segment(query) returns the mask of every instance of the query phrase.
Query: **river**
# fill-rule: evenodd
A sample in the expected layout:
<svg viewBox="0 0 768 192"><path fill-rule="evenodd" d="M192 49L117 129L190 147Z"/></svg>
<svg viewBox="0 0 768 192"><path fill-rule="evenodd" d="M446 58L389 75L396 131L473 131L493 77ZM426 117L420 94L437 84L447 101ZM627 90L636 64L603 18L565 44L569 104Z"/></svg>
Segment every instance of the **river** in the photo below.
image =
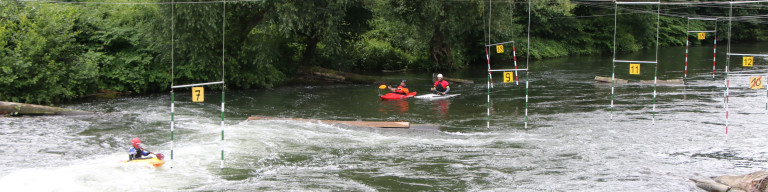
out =
<svg viewBox="0 0 768 192"><path fill-rule="evenodd" d="M9 191L273 191L293 190L306 191L667 191L699 191L687 178L749 173L766 168L768 153L766 107L766 90L749 90L748 76L731 76L727 135L725 128L724 82L725 46L719 46L716 78L712 78L712 47L707 45L691 47L688 78L684 86L659 86L654 121L652 84L617 85L612 121L610 84L595 84L594 76L611 76L611 55L578 56L531 61L528 125L525 129L525 85L501 84L502 74L494 73L495 86L491 91L490 128L486 127L487 67L481 63L468 70L444 74L448 77L472 79L476 84L453 84L450 92L462 95L448 100L430 101L410 99L405 101L380 101L378 85L289 86L266 90L235 90L226 92L225 142L220 146L220 91L207 90L204 103L191 103L189 89L176 92L176 129L174 139L174 160L158 168L121 164L126 159L130 137L140 137L150 150L170 155L170 93L73 102L61 105L66 108L99 112L99 115L0 118L0 186ZM417 124L438 124L439 130L377 129L284 120L245 120L251 115L340 120L407 121ZM683 76L685 48L665 47L659 51L658 79L679 79ZM411 90L426 94L431 86L430 73L382 73L392 85L405 78ZM768 58L755 58L754 68L741 67L741 57L733 56L730 67L734 73L767 74ZM653 80L654 65L642 64L641 75L628 75L628 64L617 64L616 77L631 80ZM744 43L732 46L733 52L764 53L767 43ZM653 60L655 53L650 51L619 55L620 60ZM224 169L219 168L221 147L225 150ZM493 68L511 68L508 63L494 64Z"/></svg>

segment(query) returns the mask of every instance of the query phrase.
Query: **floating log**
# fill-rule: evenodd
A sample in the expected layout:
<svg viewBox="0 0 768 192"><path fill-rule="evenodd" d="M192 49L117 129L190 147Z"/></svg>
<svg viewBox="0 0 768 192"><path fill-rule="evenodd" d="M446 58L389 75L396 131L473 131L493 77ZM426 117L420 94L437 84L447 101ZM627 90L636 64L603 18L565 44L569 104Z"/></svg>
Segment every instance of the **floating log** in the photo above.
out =
<svg viewBox="0 0 768 192"><path fill-rule="evenodd" d="M656 83L656 84L661 85L684 85L684 81L681 79L672 79L668 80L658 80ZM654 84L654 81L652 80L641 80L640 83L643 84Z"/></svg>
<svg viewBox="0 0 768 192"><path fill-rule="evenodd" d="M753 173L737 176L728 176L728 175L716 177L713 179L689 179L694 182L695 182L696 186L710 192L731 192L736 191L757 192L761 192L768 191L768 172L762 171L753 172Z"/></svg>
<svg viewBox="0 0 768 192"><path fill-rule="evenodd" d="M600 83L610 83L612 82L612 78L611 77L607 77L595 76L595 82ZM621 79L617 78L614 79L616 84L627 84L628 82L628 80Z"/></svg>
<svg viewBox="0 0 768 192"><path fill-rule="evenodd" d="M328 124L342 124L352 126L368 127L381 128L409 128L411 124L408 122L396 122L374 121L348 121L326 120L309 119L295 118L282 118L278 117L258 116L252 116L247 119L250 120L289 120L307 122L316 122Z"/></svg>
<svg viewBox="0 0 768 192"><path fill-rule="evenodd" d="M90 112L74 110L55 107L46 106L30 104L0 101L0 115L82 115L95 114Z"/></svg>
<svg viewBox="0 0 768 192"><path fill-rule="evenodd" d="M389 73L401 72L405 72L409 71L409 69L405 69L393 70L388 70L384 69L386 70L382 70L382 72Z"/></svg>
<svg viewBox="0 0 768 192"><path fill-rule="evenodd" d="M342 82L365 83L372 83L377 81L377 78L372 76L363 75L352 73L328 69L316 66L309 67L303 66L299 68L299 73L312 76L318 77L327 80Z"/></svg>
<svg viewBox="0 0 768 192"><path fill-rule="evenodd" d="M659 85L684 85L684 81L681 79L671 79L669 80L657 80L656 84ZM611 83L611 77L609 77L595 76L595 82L598 83ZM648 85L652 85L654 84L654 80L642 80L631 83L634 84ZM616 84L631 84L628 80L616 78L615 81Z"/></svg>
<svg viewBox="0 0 768 192"><path fill-rule="evenodd" d="M471 80L462 79L456 78L449 78L445 77L442 79L446 80L451 83L457 83L468 84L472 84L475 83ZM433 81L436 81L437 79L436 75L438 74L433 73L432 76Z"/></svg>

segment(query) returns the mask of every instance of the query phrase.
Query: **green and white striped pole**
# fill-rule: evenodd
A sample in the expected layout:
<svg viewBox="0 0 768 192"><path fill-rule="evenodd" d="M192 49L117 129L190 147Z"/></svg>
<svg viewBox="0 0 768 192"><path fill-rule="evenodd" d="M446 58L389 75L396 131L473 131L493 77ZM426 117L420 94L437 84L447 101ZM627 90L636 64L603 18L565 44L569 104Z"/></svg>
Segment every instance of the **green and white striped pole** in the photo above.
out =
<svg viewBox="0 0 768 192"><path fill-rule="evenodd" d="M224 87L226 86L223 86L222 92L221 111L221 124L220 128L221 132L221 139L220 143L221 151L221 161L220 168L223 168L224 162L224 119L224 115L225 109L224 111L225 101L225 96Z"/></svg>
<svg viewBox="0 0 768 192"><path fill-rule="evenodd" d="M221 115L221 124L220 122L221 138L220 144L221 152L221 159L220 168L223 169L224 161L224 128L225 96L226 84L224 83L225 81L225 36L226 14L226 2L222 2L223 11L222 14L222 80Z"/></svg>
<svg viewBox="0 0 768 192"><path fill-rule="evenodd" d="M174 147L174 123L175 125L174 118L174 96L173 89L171 89L171 106L170 104L171 109L170 116L171 114L170 127L170 167L173 168L173 161L174 155L173 151Z"/></svg>
<svg viewBox="0 0 768 192"><path fill-rule="evenodd" d="M170 89L171 95L171 120L170 124L171 138L170 145L171 143L170 158L170 167L173 168L173 160L174 156L173 151L174 145L173 140L174 142L174 107L175 99L173 89L173 83L174 75L173 71L174 67L174 30L175 22L174 24L175 16L175 4L172 0L171 28L171 49L172 47L171 54L171 64L172 62L171 69L171 91Z"/></svg>

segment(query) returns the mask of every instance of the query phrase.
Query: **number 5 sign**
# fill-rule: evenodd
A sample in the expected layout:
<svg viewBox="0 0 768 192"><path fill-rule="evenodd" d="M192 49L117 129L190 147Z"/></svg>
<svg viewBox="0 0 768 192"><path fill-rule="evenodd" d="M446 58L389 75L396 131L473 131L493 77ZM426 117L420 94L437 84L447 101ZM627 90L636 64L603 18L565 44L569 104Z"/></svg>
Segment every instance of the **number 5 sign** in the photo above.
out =
<svg viewBox="0 0 768 192"><path fill-rule="evenodd" d="M192 101L195 102L204 102L204 88L202 87L192 87Z"/></svg>
<svg viewBox="0 0 768 192"><path fill-rule="evenodd" d="M640 73L640 64L630 64L629 69L629 74L634 75L639 75Z"/></svg>

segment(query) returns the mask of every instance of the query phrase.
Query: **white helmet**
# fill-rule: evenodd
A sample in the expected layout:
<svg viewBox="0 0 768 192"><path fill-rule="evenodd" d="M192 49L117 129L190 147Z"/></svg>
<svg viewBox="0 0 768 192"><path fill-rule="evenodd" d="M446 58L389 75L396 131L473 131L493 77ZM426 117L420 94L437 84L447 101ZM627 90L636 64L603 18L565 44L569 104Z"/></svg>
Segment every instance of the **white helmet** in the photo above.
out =
<svg viewBox="0 0 768 192"><path fill-rule="evenodd" d="M443 75L442 74L438 74L437 77L438 78L443 78Z"/></svg>

